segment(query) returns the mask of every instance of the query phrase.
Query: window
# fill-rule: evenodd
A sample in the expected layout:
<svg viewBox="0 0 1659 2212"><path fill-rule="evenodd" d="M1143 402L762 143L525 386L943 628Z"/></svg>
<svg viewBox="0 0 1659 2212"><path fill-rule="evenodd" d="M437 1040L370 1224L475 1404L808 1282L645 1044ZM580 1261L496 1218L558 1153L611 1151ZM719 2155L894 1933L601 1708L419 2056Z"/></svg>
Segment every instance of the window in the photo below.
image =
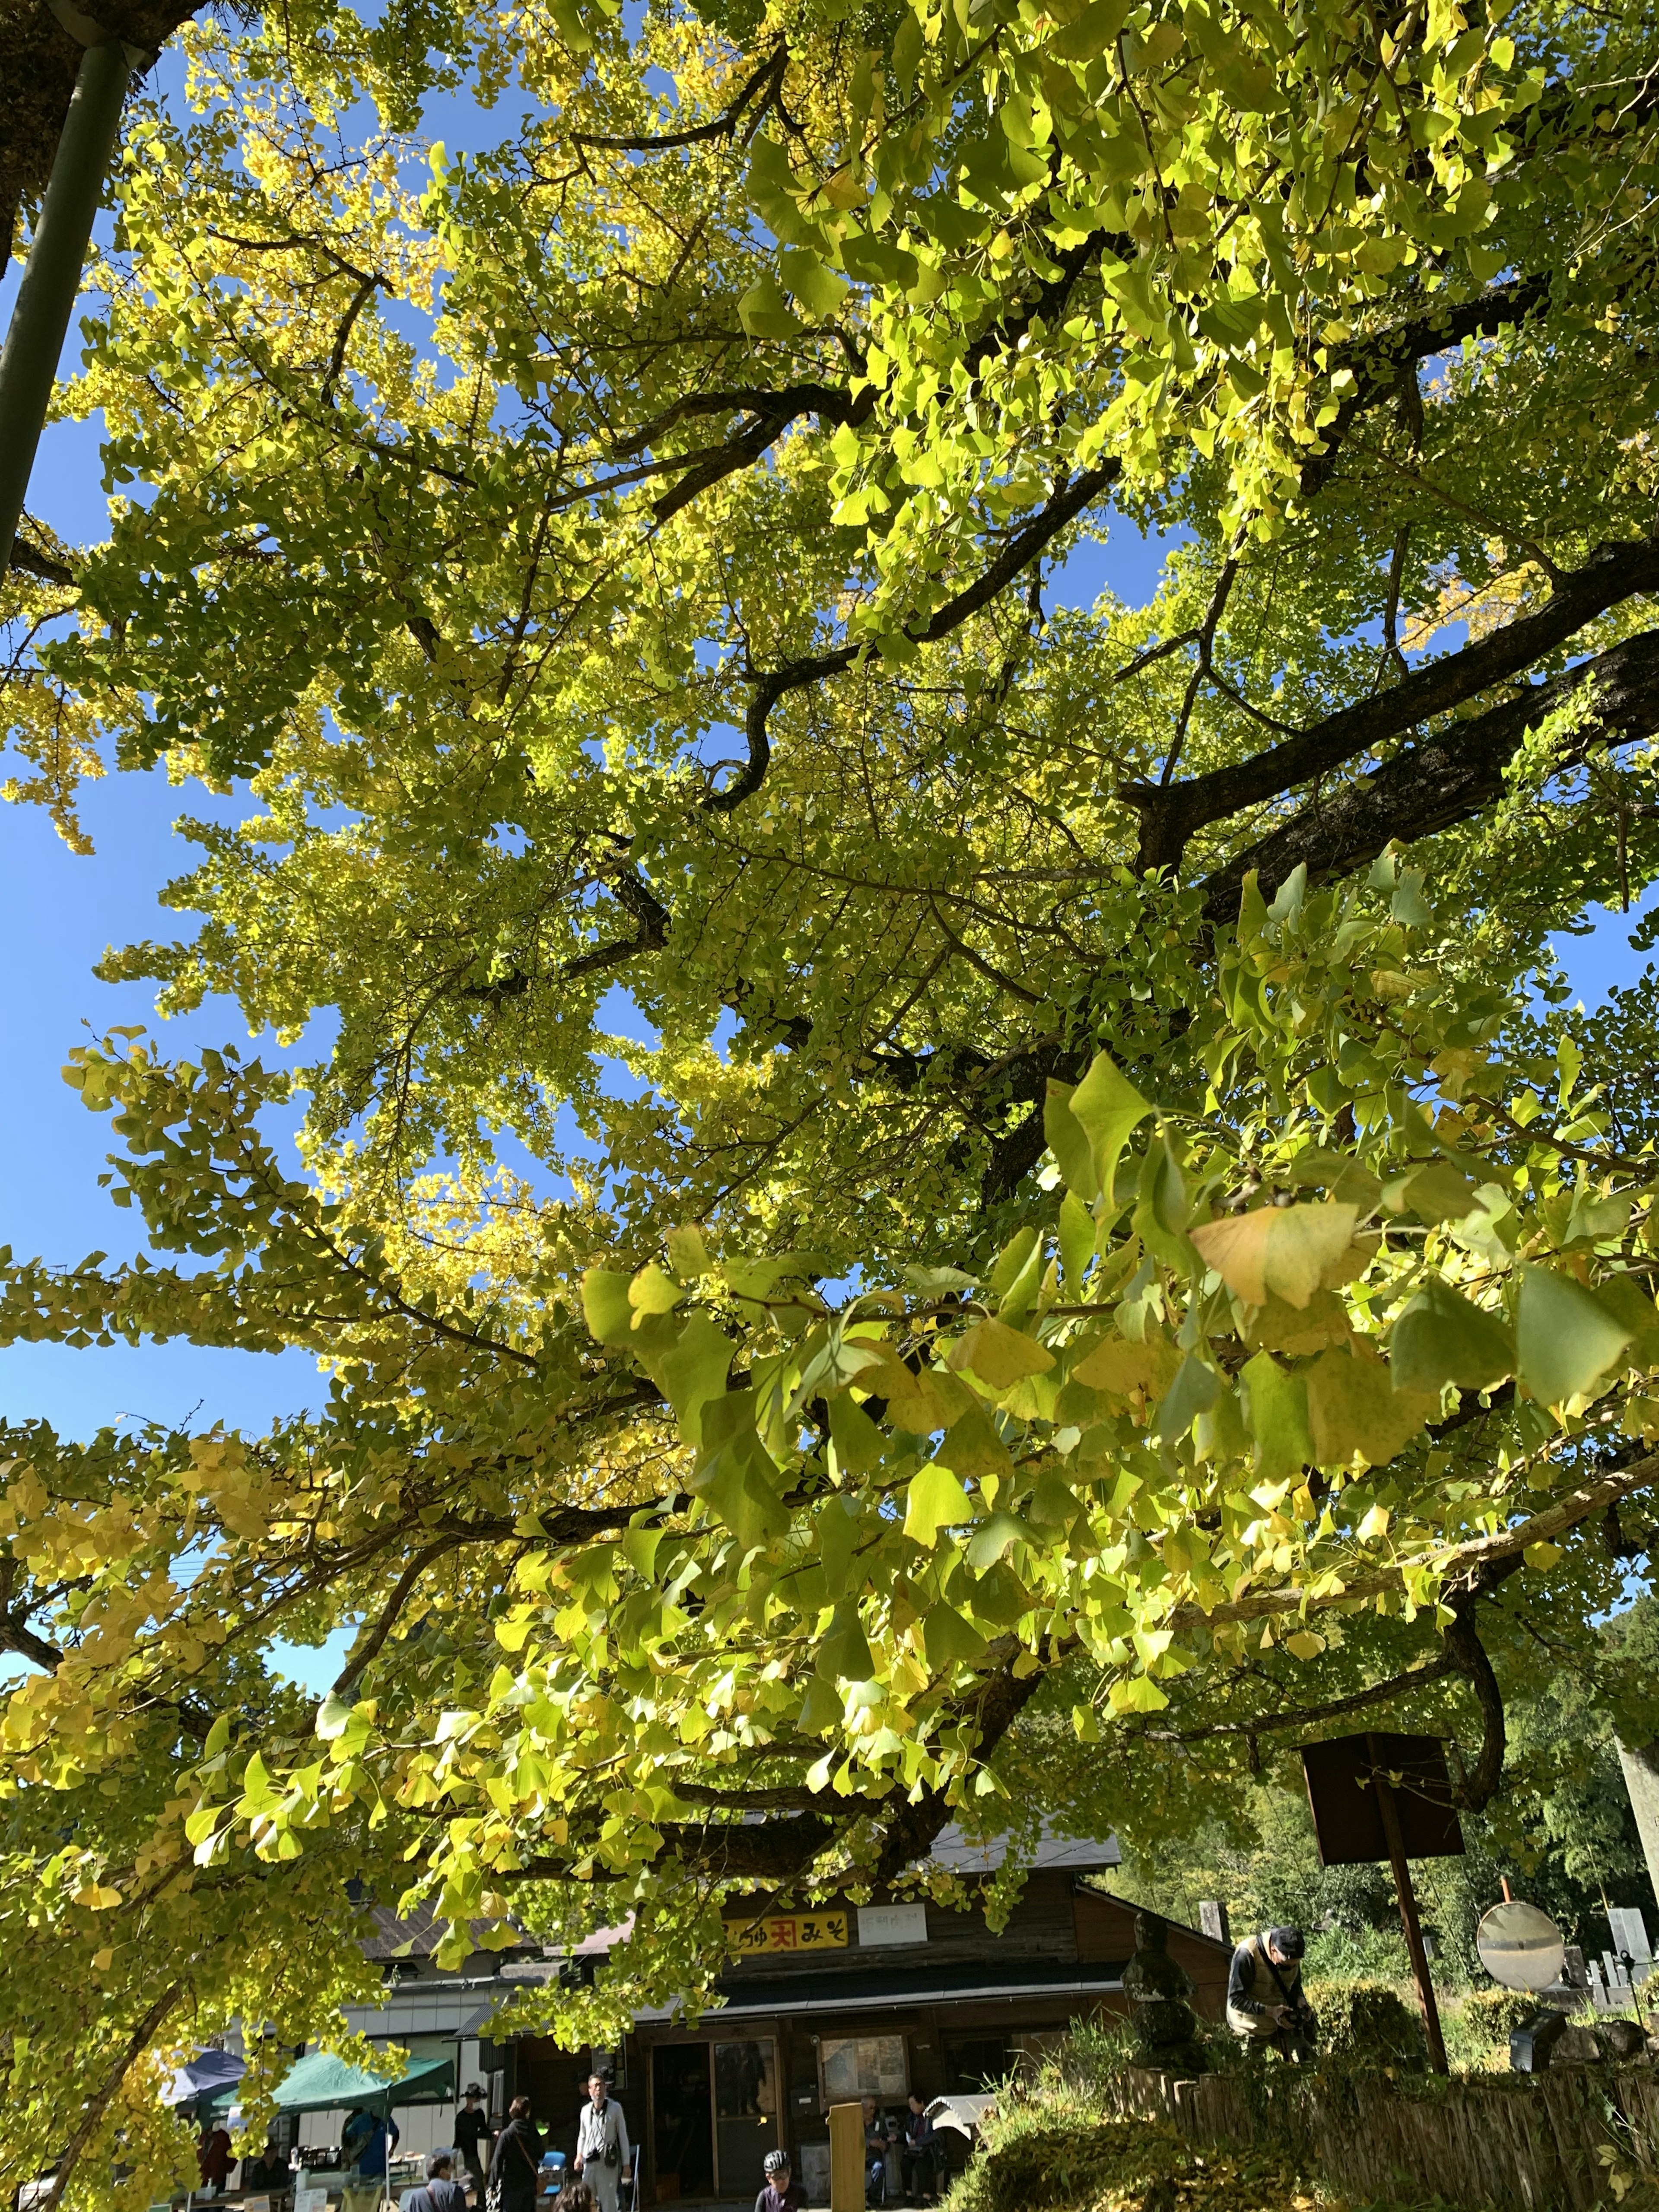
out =
<svg viewBox="0 0 1659 2212"><path fill-rule="evenodd" d="M993 2088L1006 2074L1010 2062L1007 2037L994 2033L975 2036L946 2037L944 2053L947 2094L968 2094Z"/></svg>
<svg viewBox="0 0 1659 2212"><path fill-rule="evenodd" d="M824 2038L819 2045L825 2103L836 2104L871 2096L879 2099L904 2097L909 2086L903 2035Z"/></svg>

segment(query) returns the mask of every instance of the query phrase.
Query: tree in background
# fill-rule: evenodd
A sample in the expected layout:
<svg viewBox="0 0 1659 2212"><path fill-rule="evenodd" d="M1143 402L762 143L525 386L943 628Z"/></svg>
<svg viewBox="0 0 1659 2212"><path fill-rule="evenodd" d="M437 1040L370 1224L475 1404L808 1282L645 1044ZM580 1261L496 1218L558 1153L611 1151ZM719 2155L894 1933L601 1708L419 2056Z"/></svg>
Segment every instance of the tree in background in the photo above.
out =
<svg viewBox="0 0 1659 2212"><path fill-rule="evenodd" d="M296 1080L221 1053L174 1066L131 1034L71 1055L70 1081L115 1129L115 1198L143 1215L150 1252L130 1267L10 1262L0 1283L6 1336L307 1347L331 1370L326 1410L264 1436L8 1432L0 1638L25 1666L3 1721L8 2158L44 2162L88 2205L165 2173L150 2100L156 2051L237 2014L297 2036L364 1984L352 1897L426 1899L450 1924L445 1954L635 1919L596 1989L544 1998L564 2033L605 2041L634 2007L708 1993L738 1905L916 1883L944 1824L1114 1823L1141 1845L1234 1812L1252 1760L1364 1715L1451 1735L1468 1813L1505 1805L1510 1703L1538 1633L1583 1659L1648 1551L1659 1396L1645 996L1589 1023L1563 1009L1547 939L1659 872L1652 755L1654 50L1644 11L1175 5L649 8L637 22L569 0L447 30L481 97L515 77L536 111L477 161L364 127L362 27L342 10L189 33L195 109L137 118L79 405L104 409L112 480L147 484L99 548L50 545L9 582L18 786L75 838L77 777L149 763L252 796L240 830L198 823L192 937L111 955L174 1010L221 990L286 1036L333 1007L337 1042ZM1143 605L1063 605L1065 565L1123 520L1162 534L1163 578ZM350 1626L356 1641L322 1700L277 1680L264 1653ZM1659 1735L1649 1674L1597 1674L1595 1706ZM283 1172L266 1131L303 1107L304 1179Z"/></svg>
<svg viewBox="0 0 1659 2212"><path fill-rule="evenodd" d="M1567 1941L1597 1956L1609 1945L1608 1904L1639 1909L1656 1935L1654 1892L1617 1756L1617 1720L1635 1684L1652 1680L1656 1607L1650 1596L1587 1637L1559 1634L1558 1607L1528 1613L1522 1640L1486 1634L1504 1683L1507 1750L1503 1786L1481 1812L1464 1814L1465 1856L1424 1863L1413 1872L1425 1927L1437 1944L1437 1980L1487 1985L1474 1943L1479 1918L1499 1897L1502 1880L1556 1918ZM1385 1972L1403 1981L1410 1972L1391 1883L1384 1867L1321 1867L1298 1762L1269 1749L1277 1731L1256 1735L1248 1786L1176 1850L1152 1847L1112 1879L1115 1889L1194 1924L1202 1898L1226 1902L1236 1930L1291 1922L1310 1930L1311 1972Z"/></svg>

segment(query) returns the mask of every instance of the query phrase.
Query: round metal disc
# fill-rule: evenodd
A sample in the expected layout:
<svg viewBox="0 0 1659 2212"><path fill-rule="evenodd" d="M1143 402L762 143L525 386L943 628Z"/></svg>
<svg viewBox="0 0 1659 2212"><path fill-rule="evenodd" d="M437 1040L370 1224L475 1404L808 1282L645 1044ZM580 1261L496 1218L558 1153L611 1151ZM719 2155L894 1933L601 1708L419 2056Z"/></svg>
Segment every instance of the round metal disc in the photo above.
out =
<svg viewBox="0 0 1659 2212"><path fill-rule="evenodd" d="M1484 1914L1476 1933L1476 1947L1482 1963L1493 1979L1506 1987L1538 1993L1556 1983L1561 1972L1565 1948L1560 1929L1548 1916L1533 1905L1516 1900L1499 1904Z"/></svg>

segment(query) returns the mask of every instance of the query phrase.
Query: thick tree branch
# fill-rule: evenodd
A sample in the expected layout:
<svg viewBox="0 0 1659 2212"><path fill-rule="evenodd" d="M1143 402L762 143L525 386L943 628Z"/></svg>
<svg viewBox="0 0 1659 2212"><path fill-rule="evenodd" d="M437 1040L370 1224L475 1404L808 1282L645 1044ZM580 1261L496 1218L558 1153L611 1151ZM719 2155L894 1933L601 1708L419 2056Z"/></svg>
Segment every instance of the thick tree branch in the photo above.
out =
<svg viewBox="0 0 1659 2212"><path fill-rule="evenodd" d="M1443 1634L1447 1662L1472 1683L1481 1712L1483 1726L1482 1746L1474 1771L1465 1776L1454 1791L1454 1802L1462 1809L1476 1813L1484 1809L1499 1788L1506 1748L1505 1711L1501 1689L1473 1619L1473 1601L1459 1605Z"/></svg>
<svg viewBox="0 0 1659 2212"><path fill-rule="evenodd" d="M372 1631L349 1656L347 1663L332 1685L331 1695L343 1699L357 1682L385 1644L422 1574L437 1559L457 1547L459 1538L447 1534L414 1554L393 1586Z"/></svg>
<svg viewBox="0 0 1659 2212"><path fill-rule="evenodd" d="M1218 927L1237 919L1243 880L1253 871L1268 897L1297 865L1306 865L1310 882L1344 875L1376 857L1394 840L1409 842L1470 817L1502 794L1505 768L1526 735L1555 709L1589 690L1589 716L1572 734L1575 750L1594 743L1613 744L1648 738L1659 729L1659 629L1650 629L1470 720L1456 722L1440 737L1401 752L1370 775L1305 807L1204 881L1206 919Z"/></svg>
<svg viewBox="0 0 1659 2212"><path fill-rule="evenodd" d="M755 121L758 122L779 92L789 57L787 46L781 46L749 76L729 106L710 122L678 131L653 135L605 135L572 131L571 143L593 149L653 152L681 149L733 135L750 103L765 88Z"/></svg>
<svg viewBox="0 0 1659 2212"><path fill-rule="evenodd" d="M37 2200L36 2212L54 2212L73 2173L128 2073L149 2048L161 2023L182 1995L182 1985L175 1983L161 1993L137 2023L118 2059L82 2107L70 2131L46 2193Z"/></svg>
<svg viewBox="0 0 1659 2212"><path fill-rule="evenodd" d="M1299 489L1304 502L1311 500L1329 480L1347 437L1359 416L1388 399L1407 372L1414 374L1418 364L1474 337L1492 337L1547 307L1551 280L1542 275L1529 275L1495 286L1458 305L1439 305L1351 343L1330 358L1331 373L1347 368L1354 376L1354 390L1339 403L1337 416L1321 433L1325 451L1311 458L1302 471Z"/></svg>
<svg viewBox="0 0 1659 2212"><path fill-rule="evenodd" d="M1432 1661L1352 1693L1315 1705L1292 1707L1239 1721L1218 1722L1192 1729L1167 1729L1131 1724L1127 1732L1148 1741L1189 1744L1224 1738L1249 1739L1275 1731L1314 1727L1379 1703L1389 1701L1460 1670L1459 1662L1446 1653Z"/></svg>
<svg viewBox="0 0 1659 2212"><path fill-rule="evenodd" d="M65 587L72 587L76 580L70 569L51 556L19 537L15 539L9 563L10 569L32 575L43 581Z"/></svg>
<svg viewBox="0 0 1659 2212"><path fill-rule="evenodd" d="M1456 653L1418 667L1393 687L1340 709L1280 744L1243 762L1164 788L1141 784L1121 787L1120 795L1142 811L1139 867L1177 866L1188 839L1201 828L1276 797L1437 714L1449 713L1496 684L1515 678L1565 643L1590 621L1636 594L1659 589L1659 538L1603 546L1583 568L1565 574L1542 609L1495 630Z"/></svg>
<svg viewBox="0 0 1659 2212"><path fill-rule="evenodd" d="M1207 1609L1194 1601L1178 1606L1168 1618L1170 1626L1198 1626L1266 1619L1357 1603L1401 1588L1407 1571L1427 1567L1464 1587L1499 1563L1520 1557L1530 1545L1553 1540L1605 1511L1607 1505L1659 1483L1659 1453L1567 1493L1534 1516L1492 1535L1412 1555L1391 1565L1346 1580L1333 1573L1319 1589L1281 1587L1253 1591Z"/></svg>
<svg viewBox="0 0 1659 2212"><path fill-rule="evenodd" d="M56 1646L28 1627L15 1613L9 1613L0 1619L0 1649L26 1659L49 1673L54 1673L62 1663L64 1654Z"/></svg>
<svg viewBox="0 0 1659 2212"><path fill-rule="evenodd" d="M873 388L854 396L842 387L813 380L781 387L718 387L711 391L687 393L613 446L611 457L618 461L636 457L684 421L713 415L746 414L785 423L807 413L839 423L857 423L867 418L875 405Z"/></svg>

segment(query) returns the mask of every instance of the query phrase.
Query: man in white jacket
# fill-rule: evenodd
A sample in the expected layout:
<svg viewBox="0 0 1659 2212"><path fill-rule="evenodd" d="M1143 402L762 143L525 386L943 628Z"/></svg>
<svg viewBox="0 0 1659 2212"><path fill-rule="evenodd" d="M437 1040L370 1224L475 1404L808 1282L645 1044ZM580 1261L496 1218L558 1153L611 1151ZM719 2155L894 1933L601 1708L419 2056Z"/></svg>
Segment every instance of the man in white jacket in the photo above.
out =
<svg viewBox="0 0 1659 2212"><path fill-rule="evenodd" d="M629 2184L633 2163L626 2123L621 2106L610 2100L605 2077L596 2073L588 2078L589 2103L580 2116L574 2170L591 2188L599 2212L618 2212L619 2190Z"/></svg>

